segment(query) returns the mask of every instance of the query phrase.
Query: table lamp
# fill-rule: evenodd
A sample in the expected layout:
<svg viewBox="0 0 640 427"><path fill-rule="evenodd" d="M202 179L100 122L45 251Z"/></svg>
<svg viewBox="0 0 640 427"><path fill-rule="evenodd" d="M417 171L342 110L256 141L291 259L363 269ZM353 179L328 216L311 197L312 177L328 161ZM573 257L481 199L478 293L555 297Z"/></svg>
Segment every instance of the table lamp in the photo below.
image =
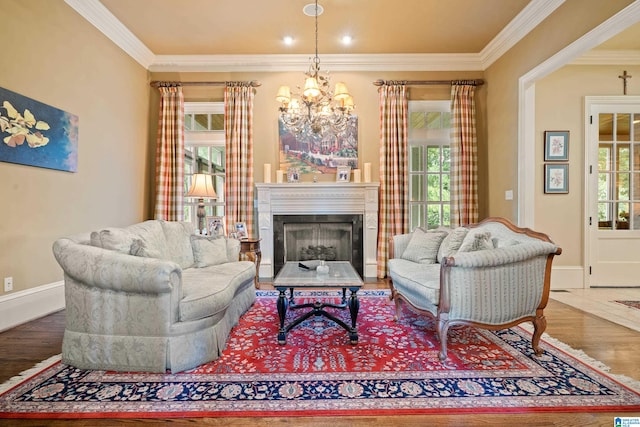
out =
<svg viewBox="0 0 640 427"><path fill-rule="evenodd" d="M217 195L214 188L211 175L205 174L193 174L192 179L192 183L190 189L188 190L187 197L195 197L199 198L198 201L197 215L198 219L198 226L200 234L204 234L205 226L205 220L206 214L204 202L204 198L213 199L217 199Z"/></svg>

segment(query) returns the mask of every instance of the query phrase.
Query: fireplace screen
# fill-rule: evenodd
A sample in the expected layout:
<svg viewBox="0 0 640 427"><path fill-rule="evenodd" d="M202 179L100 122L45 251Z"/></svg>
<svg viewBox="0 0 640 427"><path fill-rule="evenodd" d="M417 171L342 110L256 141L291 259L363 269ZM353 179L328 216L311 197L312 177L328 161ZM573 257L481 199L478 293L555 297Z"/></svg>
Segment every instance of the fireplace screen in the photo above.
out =
<svg viewBox="0 0 640 427"><path fill-rule="evenodd" d="M362 215L341 215L274 215L274 274L278 273L286 261L322 260L335 261L349 261L362 277L363 260L362 255Z"/></svg>

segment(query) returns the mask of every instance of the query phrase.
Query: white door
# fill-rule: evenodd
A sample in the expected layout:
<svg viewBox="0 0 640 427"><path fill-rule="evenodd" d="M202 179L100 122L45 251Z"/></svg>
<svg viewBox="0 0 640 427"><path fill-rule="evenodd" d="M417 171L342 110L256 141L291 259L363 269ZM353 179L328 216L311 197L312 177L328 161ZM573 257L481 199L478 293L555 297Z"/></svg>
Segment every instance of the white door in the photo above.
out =
<svg viewBox="0 0 640 427"><path fill-rule="evenodd" d="M585 108L587 115L587 190L586 194L587 204L588 230L585 250L587 262L585 283L590 287L603 286L640 286L640 97L586 97Z"/></svg>

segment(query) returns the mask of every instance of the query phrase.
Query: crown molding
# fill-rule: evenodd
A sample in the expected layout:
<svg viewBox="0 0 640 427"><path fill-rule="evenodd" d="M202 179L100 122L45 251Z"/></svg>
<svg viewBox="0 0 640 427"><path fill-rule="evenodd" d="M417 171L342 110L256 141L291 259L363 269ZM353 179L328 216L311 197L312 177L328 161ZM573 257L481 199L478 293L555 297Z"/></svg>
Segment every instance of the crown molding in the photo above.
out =
<svg viewBox="0 0 640 427"><path fill-rule="evenodd" d="M150 50L126 27L98 0L65 0L65 2L85 19L93 25L119 47L146 69L152 64L155 57L154 53Z"/></svg>
<svg viewBox="0 0 640 427"><path fill-rule="evenodd" d="M640 50L596 50L588 51L571 62L570 65L640 65Z"/></svg>
<svg viewBox="0 0 640 427"><path fill-rule="evenodd" d="M498 34L479 54L483 68L484 70L490 66L523 38L566 1L564 0L533 0L508 24Z"/></svg>
<svg viewBox="0 0 640 427"><path fill-rule="evenodd" d="M327 54L321 56L321 65L324 69L332 71L482 71L482 66L478 54ZM283 54L281 55L157 55L154 62L148 67L151 72L200 72L205 71L214 72L265 72L298 71L307 68L313 55L303 55Z"/></svg>

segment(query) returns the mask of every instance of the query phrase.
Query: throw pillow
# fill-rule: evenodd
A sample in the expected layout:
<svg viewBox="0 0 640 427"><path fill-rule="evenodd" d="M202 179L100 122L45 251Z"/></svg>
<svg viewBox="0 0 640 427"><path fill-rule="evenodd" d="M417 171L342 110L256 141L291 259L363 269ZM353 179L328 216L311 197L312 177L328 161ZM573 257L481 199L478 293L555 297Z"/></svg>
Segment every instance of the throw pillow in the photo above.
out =
<svg viewBox="0 0 640 427"><path fill-rule="evenodd" d="M440 263L444 257L448 257L453 255L457 252L468 233L469 229L465 227L457 227L450 232L445 238L441 244L438 253L437 261Z"/></svg>
<svg viewBox="0 0 640 427"><path fill-rule="evenodd" d="M408 260L419 263L428 264L432 264L436 262L436 259L440 245L443 240L447 235L447 233L442 231L425 231L418 227L412 234L408 244L402 255L402 258Z"/></svg>
<svg viewBox="0 0 640 427"><path fill-rule="evenodd" d="M493 243L491 239L491 233L488 231L470 231L465 238L460 247L458 251L461 252L469 252L490 249L494 249Z"/></svg>
<svg viewBox="0 0 640 427"><path fill-rule="evenodd" d="M200 235L191 235L191 241L194 257L194 266L198 268L221 264L228 262L226 239L224 238L199 236Z"/></svg>
<svg viewBox="0 0 640 427"><path fill-rule="evenodd" d="M112 250L122 253L129 254L133 243L136 236L132 233L126 230L118 228L109 228L96 232L92 232L90 236L91 245L105 249Z"/></svg>

